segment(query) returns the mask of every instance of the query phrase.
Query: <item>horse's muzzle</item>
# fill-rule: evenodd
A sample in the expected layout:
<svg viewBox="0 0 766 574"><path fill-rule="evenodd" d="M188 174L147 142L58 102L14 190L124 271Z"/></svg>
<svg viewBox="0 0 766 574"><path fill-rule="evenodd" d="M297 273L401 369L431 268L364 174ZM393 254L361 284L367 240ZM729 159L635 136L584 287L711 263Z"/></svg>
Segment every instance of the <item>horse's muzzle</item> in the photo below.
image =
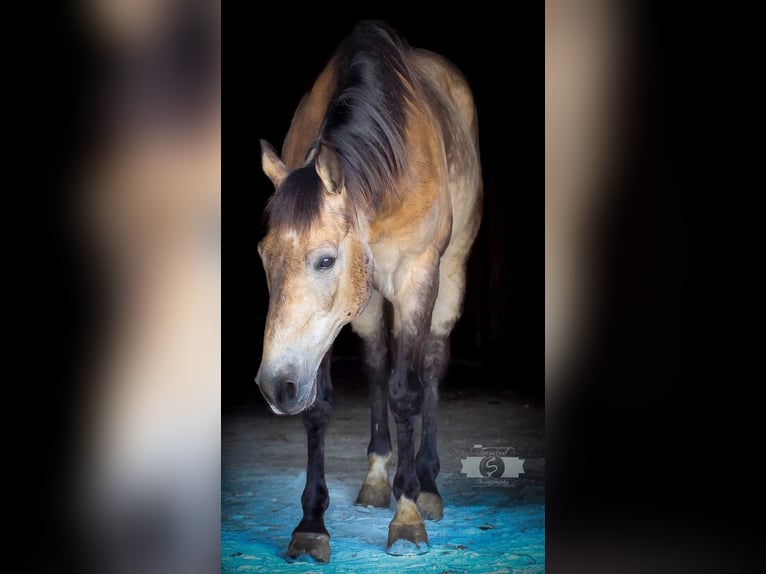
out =
<svg viewBox="0 0 766 574"><path fill-rule="evenodd" d="M260 380L256 379L262 394L272 409L277 414L286 414L291 415L299 413L312 405L316 397L316 390L313 384L310 390L302 389L294 377L284 376L279 376L269 380Z"/></svg>

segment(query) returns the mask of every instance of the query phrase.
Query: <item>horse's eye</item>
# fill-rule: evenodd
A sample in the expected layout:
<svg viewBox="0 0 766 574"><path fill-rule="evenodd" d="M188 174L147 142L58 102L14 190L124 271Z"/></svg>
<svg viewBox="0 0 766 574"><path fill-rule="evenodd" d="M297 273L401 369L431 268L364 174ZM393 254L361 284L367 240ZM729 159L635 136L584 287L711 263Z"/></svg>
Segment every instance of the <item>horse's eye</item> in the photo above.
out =
<svg viewBox="0 0 766 574"><path fill-rule="evenodd" d="M328 256L323 256L318 259L315 265L317 269L328 269L332 268L335 262L335 258Z"/></svg>

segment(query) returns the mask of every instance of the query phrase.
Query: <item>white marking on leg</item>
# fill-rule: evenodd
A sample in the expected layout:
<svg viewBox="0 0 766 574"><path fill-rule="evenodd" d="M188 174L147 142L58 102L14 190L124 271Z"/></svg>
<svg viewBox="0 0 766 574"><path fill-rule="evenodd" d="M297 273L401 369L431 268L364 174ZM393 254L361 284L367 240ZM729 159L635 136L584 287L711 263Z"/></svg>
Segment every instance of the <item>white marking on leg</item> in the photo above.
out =
<svg viewBox="0 0 766 574"><path fill-rule="evenodd" d="M383 484L381 483L389 484L387 465L393 454L389 453L385 456L374 454L372 454L368 457L370 465L365 484L374 485Z"/></svg>
<svg viewBox="0 0 766 574"><path fill-rule="evenodd" d="M391 524L401 524L422 523L423 521L422 517L417 507L415 502L403 495L399 499L394 517Z"/></svg>

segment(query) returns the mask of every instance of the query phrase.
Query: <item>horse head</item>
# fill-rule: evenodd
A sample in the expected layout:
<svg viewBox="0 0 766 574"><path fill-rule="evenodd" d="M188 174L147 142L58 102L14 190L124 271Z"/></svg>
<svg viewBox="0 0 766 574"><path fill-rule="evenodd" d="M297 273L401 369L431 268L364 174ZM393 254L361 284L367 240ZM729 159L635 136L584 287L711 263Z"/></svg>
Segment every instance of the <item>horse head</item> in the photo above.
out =
<svg viewBox="0 0 766 574"><path fill-rule="evenodd" d="M371 296L373 269L372 255L355 208L346 190L341 164L330 146L317 144L304 166L290 171L269 144L262 141L262 168L276 188L267 208L269 219L268 233L257 247L265 270L270 298L265 330L262 361L256 379L262 394L276 414L295 414L311 407L317 396L316 375L320 364L342 327L363 311Z"/></svg>

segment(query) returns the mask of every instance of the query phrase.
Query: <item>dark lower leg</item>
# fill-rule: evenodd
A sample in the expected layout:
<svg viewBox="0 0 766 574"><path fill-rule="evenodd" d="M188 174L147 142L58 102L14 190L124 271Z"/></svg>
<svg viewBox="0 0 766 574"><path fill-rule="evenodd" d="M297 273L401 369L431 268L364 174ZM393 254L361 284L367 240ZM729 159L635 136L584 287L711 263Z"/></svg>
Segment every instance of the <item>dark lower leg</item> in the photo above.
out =
<svg viewBox="0 0 766 574"><path fill-rule="evenodd" d="M394 494L398 501L395 515L389 526L388 546L390 549L397 540L406 540L419 547L422 542L429 543L422 517L415 504L421 491L414 463L414 430L421 407L422 390L417 372L408 366L395 370L389 383L390 406L397 426L398 463L393 486ZM402 367L401 356L396 365Z"/></svg>
<svg viewBox="0 0 766 574"><path fill-rule="evenodd" d="M385 326L381 324L379 332L372 340L364 342L364 373L369 382L370 404L371 436L367 454L372 455L387 456L391 451L391 445L388 421L388 380L390 369L387 340L385 330Z"/></svg>
<svg viewBox="0 0 766 574"><path fill-rule="evenodd" d="M327 534L323 519L323 515L329 504L329 495L324 476L324 438L325 426L318 420L323 415L316 411L324 408L319 409L315 407L312 414L303 413L304 425L307 429L309 454L307 467L306 484L301 498L303 513L303 518L294 531L319 532Z"/></svg>
<svg viewBox="0 0 766 574"><path fill-rule="evenodd" d="M302 554L309 554L318 560L325 562L329 560L329 534L326 530L323 517L329 503L329 495L324 476L324 433L329 420L332 401L332 389L330 377L330 352L322 361L317 377L317 398L313 406L302 414L303 422L307 433L308 455L306 483L302 496L303 518L293 532L293 536L288 552L289 556L296 557Z"/></svg>
<svg viewBox="0 0 766 574"><path fill-rule="evenodd" d="M416 416L406 416L401 418L397 418L397 432L398 454L397 469L394 480L393 489L397 501L402 494L406 496L412 500L416 500L421 488L414 468L414 430L417 419Z"/></svg>
<svg viewBox="0 0 766 574"><path fill-rule="evenodd" d="M394 494L398 501L402 494L414 501L420 492L420 487L414 465L414 431L421 408L422 392L417 373L408 369L401 373L395 372L391 380L389 392L390 398L390 404L397 428L397 440L398 454L397 469L394 480L393 487Z"/></svg>
<svg viewBox="0 0 766 574"><path fill-rule="evenodd" d="M428 544L428 538L423 519L416 505L421 488L415 469L414 429L422 408L423 394L420 372L421 347L427 335L438 284L434 276L427 277L420 274L419 279L412 282L418 289L417 293L402 293L401 300L394 304L394 329L396 338L394 368L389 383L389 406L396 422L397 430L398 462L393 487L397 502L396 512L389 526L388 546L390 551L397 540L407 540L419 548L422 542ZM413 277L419 277L413 269ZM408 299L407 295L414 296Z"/></svg>
<svg viewBox="0 0 766 574"><path fill-rule="evenodd" d="M442 515L442 505L436 482L440 467L437 444L438 391L440 383L444 379L449 361L449 341L446 336L442 337L429 336L423 346L421 356L421 376L423 387L423 417L421 442L415 465L417 475L421 489L421 495L418 501L418 505L424 517L431 519L440 519Z"/></svg>

